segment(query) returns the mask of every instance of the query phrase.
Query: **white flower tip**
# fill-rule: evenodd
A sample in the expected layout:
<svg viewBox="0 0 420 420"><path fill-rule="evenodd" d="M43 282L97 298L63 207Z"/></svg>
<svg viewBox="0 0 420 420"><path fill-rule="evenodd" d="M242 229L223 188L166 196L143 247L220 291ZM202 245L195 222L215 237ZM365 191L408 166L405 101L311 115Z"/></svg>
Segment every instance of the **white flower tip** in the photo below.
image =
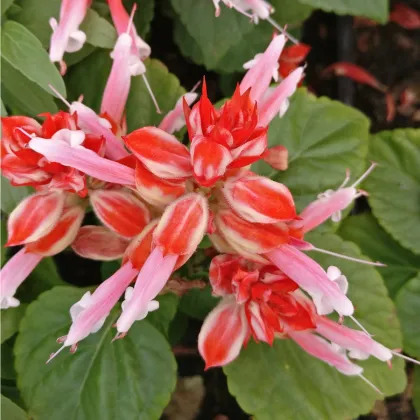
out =
<svg viewBox="0 0 420 420"><path fill-rule="evenodd" d="M3 297L0 304L0 309L7 309L13 307L17 307L20 305L20 301L14 297L13 296L9 296L7 297Z"/></svg>
<svg viewBox="0 0 420 420"><path fill-rule="evenodd" d="M58 24L57 20L53 17L52 16L49 20L50 27L52 28L53 32L55 31L58 25Z"/></svg>

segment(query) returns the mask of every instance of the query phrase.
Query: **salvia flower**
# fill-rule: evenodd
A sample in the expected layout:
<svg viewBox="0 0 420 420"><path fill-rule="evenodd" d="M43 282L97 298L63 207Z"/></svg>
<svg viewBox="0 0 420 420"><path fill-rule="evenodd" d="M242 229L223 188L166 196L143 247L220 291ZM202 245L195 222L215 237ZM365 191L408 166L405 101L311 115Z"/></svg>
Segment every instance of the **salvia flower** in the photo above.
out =
<svg viewBox="0 0 420 420"><path fill-rule="evenodd" d="M75 52L81 49L86 40L86 34L78 28L84 19L91 2L91 0L63 0L61 4L60 15L58 23L55 18L51 18L49 22L52 28L53 32L50 43L49 55L52 62L59 62L61 66L61 71L63 75L66 71L66 67L63 58L65 52Z"/></svg>

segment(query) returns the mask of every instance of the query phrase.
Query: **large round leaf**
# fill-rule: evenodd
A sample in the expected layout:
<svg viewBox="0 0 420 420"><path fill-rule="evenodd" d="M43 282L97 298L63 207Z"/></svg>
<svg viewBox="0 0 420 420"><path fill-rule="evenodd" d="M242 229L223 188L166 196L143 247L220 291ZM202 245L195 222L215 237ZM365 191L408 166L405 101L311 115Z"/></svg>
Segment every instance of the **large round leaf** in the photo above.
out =
<svg viewBox="0 0 420 420"><path fill-rule="evenodd" d="M257 420L274 419L324 420L354 418L360 414L369 412L375 401L381 397L357 377L346 377L328 365L308 355L290 340L276 340L273 347L263 344L250 343L241 353L239 358L225 368L230 390L245 411L255 415ZM388 298L386 289L380 276L373 267L341 260L324 254L312 254L324 268L333 265L339 266L349 279L350 285L349 295L356 307L355 316L375 337L378 341L391 348L399 347L401 343L401 334L392 301ZM380 388L385 395L390 395L400 392L404 389L406 382L402 360L395 360L391 371L384 362L372 358L360 364L365 368L364 375ZM318 246L357 257L362 255L353 243L343 241L334 234L312 234L310 240ZM356 327L350 320L346 320L347 325Z"/></svg>
<svg viewBox="0 0 420 420"><path fill-rule="evenodd" d="M66 419L89 420L97 418L103 420L120 418L125 420L150 419L158 419L168 401L175 386L176 376L176 364L168 344L162 335L146 321L136 322L127 337L110 344L116 330L111 327L117 316L117 311L113 311L100 331L81 342L78 351L73 355L65 351L46 366L45 361L49 354L57 348L56 338L66 333L70 325L69 309L72 304L81 298L85 290L67 287L58 287L43 294L28 307L27 315L22 321L15 349L18 378L18 385L28 409L29 415L36 420L59 420Z"/></svg>
<svg viewBox="0 0 420 420"><path fill-rule="evenodd" d="M336 188L342 183L347 169L351 170L353 178L360 174L365 167L369 122L363 114L353 108L324 97L317 98L303 89L299 89L292 98L289 109L282 118L275 118L270 125L269 132L269 147L277 145L283 145L287 147L289 154L289 167L287 171L281 172L273 169L262 161L257 162L253 167L255 171L285 184L292 192L300 209L310 201L316 198L316 195L330 188Z"/></svg>
<svg viewBox="0 0 420 420"><path fill-rule="evenodd" d="M373 260L386 264L386 267L377 267L384 280L390 294L394 298L396 294L405 284L409 280L416 276L420 271L420 258L408 250L404 248L398 243L380 226L372 215L368 213L347 217L341 224L338 233L343 239L353 241L359 246L363 253Z"/></svg>
<svg viewBox="0 0 420 420"><path fill-rule="evenodd" d="M416 277L410 280L399 292L396 299L396 306L401 323L404 340L404 350L408 353L420 359L420 277L420 272Z"/></svg>
<svg viewBox="0 0 420 420"><path fill-rule="evenodd" d="M370 194L369 202L375 215L383 227L398 241L405 247L411 249L414 253L420 254L420 153L420 129L402 129L404 130L385 131L373 136L370 142L369 156L373 161L378 162L378 166L368 178L365 183L365 188Z"/></svg>

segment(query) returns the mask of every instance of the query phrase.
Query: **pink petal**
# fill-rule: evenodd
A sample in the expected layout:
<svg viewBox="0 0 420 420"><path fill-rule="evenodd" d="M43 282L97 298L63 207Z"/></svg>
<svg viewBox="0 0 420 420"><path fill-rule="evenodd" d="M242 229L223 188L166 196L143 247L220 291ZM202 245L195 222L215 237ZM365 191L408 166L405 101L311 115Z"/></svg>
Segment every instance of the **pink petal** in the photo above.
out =
<svg viewBox="0 0 420 420"><path fill-rule="evenodd" d="M123 115L130 88L131 81L130 62L130 53L132 41L130 35L124 33L119 36L112 54L113 63L109 77L103 94L101 106L101 114L107 114L114 121L118 124L121 122Z"/></svg>
<svg viewBox="0 0 420 420"><path fill-rule="evenodd" d="M234 298L232 296L223 298L219 304L214 308L206 318L202 326L198 339L198 349L206 364L206 369L218 366L223 366L229 363L238 356L248 334L249 330L246 319L243 305L237 305Z"/></svg>
<svg viewBox="0 0 420 420"><path fill-rule="evenodd" d="M312 296L316 296L321 295L328 299L334 309L341 315L347 316L352 314L354 310L352 303L340 289L338 285L331 281L321 266L297 249L289 245L282 245L282 246L266 254L266 255L274 264L303 289Z"/></svg>
<svg viewBox="0 0 420 420"><path fill-rule="evenodd" d="M91 203L95 213L104 225L118 234L127 238L131 238L139 234L150 221L150 214L148 209L142 201L136 197L131 192L122 190L95 190L90 195Z"/></svg>
<svg viewBox="0 0 420 420"><path fill-rule="evenodd" d="M259 118L259 125L264 126L268 126L272 119L278 114L284 103L296 90L299 83L303 76L304 69L301 67L295 70L280 83L271 94L268 99L264 101L260 107Z"/></svg>
<svg viewBox="0 0 420 420"><path fill-rule="evenodd" d="M79 102L73 102L70 107L71 113L77 113L79 127L86 133L92 134L98 136L103 136L105 139L105 155L110 159L115 160L119 160L129 155L124 146L121 139L114 135L111 129L109 122L99 116L91 109L85 105Z"/></svg>
<svg viewBox="0 0 420 420"><path fill-rule="evenodd" d="M356 189L352 187L343 188L333 192L330 196L325 196L318 199L311 203L301 212L300 216L303 220L304 226L303 228L304 232L308 232L326 221L335 213L344 210L354 199L357 193Z"/></svg>
<svg viewBox="0 0 420 420"><path fill-rule="evenodd" d="M325 317L318 317L316 322L317 326L317 332L332 342L335 343L341 347L350 350L358 350L361 352L372 355L382 361L386 361L392 359L392 352L384 346L374 340L364 332L351 329L342 325L338 324L331 320Z"/></svg>
<svg viewBox="0 0 420 420"><path fill-rule="evenodd" d="M0 293L1 309L7 309L8 307L20 305L18 300L13 297L17 289L35 268L42 259L43 256L31 253L24 248L23 248L5 263L0 272Z"/></svg>
<svg viewBox="0 0 420 420"><path fill-rule="evenodd" d="M45 156L51 162L56 162L66 166L72 167L86 174L103 181L117 184L135 186L135 177L134 170L126 166L101 157L92 151L81 146L73 147L67 143L59 141L52 141L48 139L36 138L32 138L29 143L30 148Z"/></svg>
<svg viewBox="0 0 420 420"><path fill-rule="evenodd" d="M53 31L50 43L50 51L49 49L50 60L54 62L60 62L63 58L65 52L68 51L71 44L71 38L79 29L80 25L83 21L90 3L90 0L63 0L61 5L60 14L60 20L57 26ZM83 46L83 42L80 42L77 48L73 46L72 51L77 51Z"/></svg>
<svg viewBox="0 0 420 420"><path fill-rule="evenodd" d="M168 255L165 257L159 248L155 248L143 266L137 278L133 293L130 299L125 302L122 313L117 322L117 329L119 333L126 333L135 321L143 319L147 315L149 308L149 304L164 287L174 268L178 257L174 255Z"/></svg>
<svg viewBox="0 0 420 420"><path fill-rule="evenodd" d="M110 261L122 258L128 245L128 241L106 228L101 226L89 226L87 225L80 228L76 238L71 245L73 250L81 257L101 261Z"/></svg>
<svg viewBox="0 0 420 420"><path fill-rule="evenodd" d="M10 215L8 221L8 239L7 246L14 246L35 241L49 233L57 224L63 210L65 199L65 194L58 192L50 192L46 193L37 193L27 197L16 207Z"/></svg>
<svg viewBox="0 0 420 420"><path fill-rule="evenodd" d="M64 343L65 346L70 346L86 338L92 331L97 323L104 318L108 316L110 312L124 292L124 291L138 273L138 270L134 268L130 263L126 263L109 278L100 285L94 292L91 297L91 304L83 311L79 315L72 325Z"/></svg>
<svg viewBox="0 0 420 420"><path fill-rule="evenodd" d="M363 370L361 367L350 362L346 355L340 353L332 347L332 345L320 337L308 332L294 332L288 334L293 340L309 354L325 362L334 367L342 373L349 376L360 375Z"/></svg>
<svg viewBox="0 0 420 420"><path fill-rule="evenodd" d="M172 134L182 129L185 124L185 120L183 110L183 98L189 106L197 99L198 95L192 92L184 94L177 102L173 110L169 111L167 115L163 119L159 125L158 128L165 131L170 134Z"/></svg>
<svg viewBox="0 0 420 420"><path fill-rule="evenodd" d="M258 102L262 99L271 82L274 68L277 68L279 58L286 42L284 35L279 35L274 37L270 44L257 63L245 75L240 85L241 94L245 93L251 87L251 99Z"/></svg>

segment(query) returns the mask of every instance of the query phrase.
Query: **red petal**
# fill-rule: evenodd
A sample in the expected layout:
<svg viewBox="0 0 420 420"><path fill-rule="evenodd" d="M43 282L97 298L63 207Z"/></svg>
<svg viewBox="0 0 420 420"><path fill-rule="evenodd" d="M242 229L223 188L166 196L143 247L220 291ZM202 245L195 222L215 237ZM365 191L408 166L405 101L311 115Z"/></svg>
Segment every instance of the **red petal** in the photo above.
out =
<svg viewBox="0 0 420 420"><path fill-rule="evenodd" d="M305 59L312 47L303 43L298 43L300 44L293 45L289 47L285 47L280 57L280 62L291 62L299 64Z"/></svg>
<svg viewBox="0 0 420 420"><path fill-rule="evenodd" d="M237 216L230 210L222 210L217 215L215 220L218 231L238 253L242 249L249 253L262 254L274 249L287 242L289 238L287 226L283 223L279 223L271 225L252 223L244 220Z"/></svg>
<svg viewBox="0 0 420 420"><path fill-rule="evenodd" d="M103 224L123 237L132 238L141 232L150 220L150 214L148 209L142 201L134 196L131 192L120 190L95 190L90 195L92 206L96 214Z"/></svg>
<svg viewBox="0 0 420 420"><path fill-rule="evenodd" d="M213 310L206 318L201 329L198 339L198 349L206 364L206 369L213 367L226 365L238 356L246 338L249 330L246 319L243 305L237 305L233 298L224 298Z"/></svg>
<svg viewBox="0 0 420 420"><path fill-rule="evenodd" d="M76 238L72 244L72 248L76 253L82 257L94 260L105 261L111 261L122 257L128 245L128 241L104 227L100 226L88 226L88 225L80 228Z"/></svg>
<svg viewBox="0 0 420 420"><path fill-rule="evenodd" d="M134 131L123 138L127 146L134 154L154 175L167 179L185 178L191 175L191 166L189 150L172 135L155 127L145 127Z"/></svg>
<svg viewBox="0 0 420 420"><path fill-rule="evenodd" d="M233 162L229 166L229 168L238 168L246 166L260 159L267 147L267 129L259 129L254 132L254 138L248 141L242 145L230 151L233 158Z"/></svg>
<svg viewBox="0 0 420 420"><path fill-rule="evenodd" d="M27 251L43 255L44 256L51 256L59 253L62 251L72 243L76 237L78 231L83 220L85 212L83 208L79 206L72 206L64 210L60 219L52 231L37 241L31 243L26 246Z"/></svg>
<svg viewBox="0 0 420 420"><path fill-rule="evenodd" d="M202 129L203 134L207 134L209 127L214 126L217 116L217 112L207 96L207 90L206 81L204 77L203 79L202 94L200 99L198 102L199 106L201 123Z"/></svg>
<svg viewBox="0 0 420 420"><path fill-rule="evenodd" d="M288 167L288 151L286 147L279 145L266 150L263 155L263 160L269 165L275 169L282 171L286 170Z"/></svg>
<svg viewBox="0 0 420 420"><path fill-rule="evenodd" d="M47 183L51 180L51 175L37 166L32 165L12 154L8 154L2 159L1 166L3 176L10 180L11 184L17 186L31 185L32 186L42 185Z"/></svg>
<svg viewBox="0 0 420 420"><path fill-rule="evenodd" d="M77 116L61 111L57 112L59 113L54 114L46 113L40 115L46 118L42 125L42 133L39 137L46 138L50 138L58 131L62 129L77 130Z"/></svg>
<svg viewBox="0 0 420 420"><path fill-rule="evenodd" d="M233 293L232 284L232 280L234 276L237 272L240 267L240 261L241 257L227 254L223 254L217 256L212 259L209 270L209 278L212 288L213 294L220 296Z"/></svg>
<svg viewBox="0 0 420 420"><path fill-rule="evenodd" d="M293 220L296 216L296 211L292 195L288 189L284 185L271 180L267 178L255 175L246 175L241 177L230 179L224 184L223 191L224 196L232 208L239 216L248 221L254 223L275 223L280 221Z"/></svg>
<svg viewBox="0 0 420 420"><path fill-rule="evenodd" d="M337 62L327 67L323 72L324 75L330 72L334 72L335 76L343 76L348 77L353 80L359 83L368 85L382 92L386 92L387 87L378 81L371 73L359 66L352 63L346 62Z"/></svg>
<svg viewBox="0 0 420 420"><path fill-rule="evenodd" d="M25 198L13 211L10 215L8 221L8 241L6 246L12 246L32 242L37 240L50 232L56 225L62 213L65 199L65 195L60 192L50 192L48 193L38 193Z"/></svg>
<svg viewBox="0 0 420 420"><path fill-rule="evenodd" d="M397 3L394 7L390 15L390 21L394 22L406 29L410 30L419 29L420 27L420 13L417 11L401 3Z"/></svg>
<svg viewBox="0 0 420 420"><path fill-rule="evenodd" d="M135 176L136 188L142 198L153 206L164 207L168 205L185 193L185 182L172 182L158 177L151 173L141 162L137 161Z"/></svg>
<svg viewBox="0 0 420 420"><path fill-rule="evenodd" d="M123 263L124 264L129 260L136 269L140 270L146 261L150 254L152 249L153 235L155 229L157 225L159 220L155 219L148 224L139 235L134 238L127 249L124 256Z"/></svg>
<svg viewBox="0 0 420 420"><path fill-rule="evenodd" d="M22 149L31 138L27 136L16 128L21 128L29 134L35 133L37 135L41 135L41 126L37 121L31 118L22 116L13 116L11 117L7 117L1 118L2 134L1 143L8 153L14 153L17 151Z"/></svg>
<svg viewBox="0 0 420 420"><path fill-rule="evenodd" d="M204 137L199 138L201 139L194 140L191 150L194 173L195 178L199 184L207 187L212 186L224 175L227 167L231 163L232 159L231 154L227 148Z"/></svg>
<svg viewBox="0 0 420 420"><path fill-rule="evenodd" d="M155 244L163 250L165 254L185 255L193 253L201 241L206 231L208 224L208 204L206 198L200 194L190 193L180 198L169 206L163 214L154 234Z"/></svg>

